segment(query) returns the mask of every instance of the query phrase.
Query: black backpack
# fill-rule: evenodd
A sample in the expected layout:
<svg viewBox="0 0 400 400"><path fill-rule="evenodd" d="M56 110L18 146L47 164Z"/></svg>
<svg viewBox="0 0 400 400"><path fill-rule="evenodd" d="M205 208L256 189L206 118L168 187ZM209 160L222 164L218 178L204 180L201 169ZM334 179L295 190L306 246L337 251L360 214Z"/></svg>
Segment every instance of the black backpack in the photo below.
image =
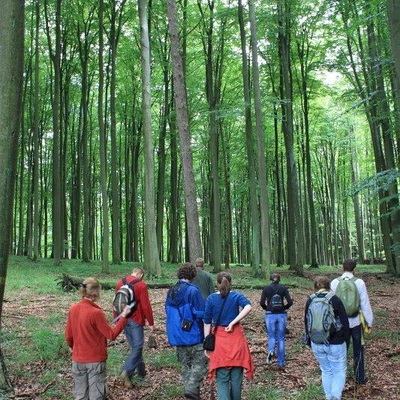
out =
<svg viewBox="0 0 400 400"><path fill-rule="evenodd" d="M113 309L118 315L121 314L124 309L128 305L132 311L129 315L133 313L137 307L137 302L135 298L135 295L133 287L139 280L137 279L129 283L127 282L126 278L122 278L122 285L115 294L113 301Z"/></svg>
<svg viewBox="0 0 400 400"><path fill-rule="evenodd" d="M279 313L284 311L284 308L282 296L279 294L278 293L279 288L278 290L276 290L274 295L271 297L270 304L271 312L274 313Z"/></svg>

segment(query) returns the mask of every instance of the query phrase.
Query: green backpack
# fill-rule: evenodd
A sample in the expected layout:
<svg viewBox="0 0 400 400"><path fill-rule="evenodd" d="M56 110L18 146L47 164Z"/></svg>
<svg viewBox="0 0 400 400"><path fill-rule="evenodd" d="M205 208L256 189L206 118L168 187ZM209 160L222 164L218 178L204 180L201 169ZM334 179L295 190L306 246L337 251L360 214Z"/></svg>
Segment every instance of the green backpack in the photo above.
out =
<svg viewBox="0 0 400 400"><path fill-rule="evenodd" d="M360 300L359 293L355 284L357 278L353 277L349 279L347 278L340 277L336 290L336 294L341 300L345 307L348 317L354 317L358 315L360 306Z"/></svg>

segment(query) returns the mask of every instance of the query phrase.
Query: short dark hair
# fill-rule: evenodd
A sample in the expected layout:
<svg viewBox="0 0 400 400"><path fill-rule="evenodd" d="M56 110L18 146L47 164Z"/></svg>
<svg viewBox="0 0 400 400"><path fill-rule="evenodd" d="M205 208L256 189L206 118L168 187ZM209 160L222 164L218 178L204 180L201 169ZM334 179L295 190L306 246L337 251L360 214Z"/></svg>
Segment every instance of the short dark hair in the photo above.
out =
<svg viewBox="0 0 400 400"><path fill-rule="evenodd" d="M346 259L343 263L343 270L349 272L353 272L356 267L356 261L353 259Z"/></svg>
<svg viewBox="0 0 400 400"><path fill-rule="evenodd" d="M271 273L270 276L270 280L273 281L280 282L280 275L277 273Z"/></svg>
<svg viewBox="0 0 400 400"><path fill-rule="evenodd" d="M330 280L328 277L324 276L316 276L314 280L314 289L317 290L323 289L330 290Z"/></svg>
<svg viewBox="0 0 400 400"><path fill-rule="evenodd" d="M190 281L192 281L195 277L197 273L197 271L196 267L192 264L188 262L183 264L182 264L178 270L177 275L178 279L186 279Z"/></svg>

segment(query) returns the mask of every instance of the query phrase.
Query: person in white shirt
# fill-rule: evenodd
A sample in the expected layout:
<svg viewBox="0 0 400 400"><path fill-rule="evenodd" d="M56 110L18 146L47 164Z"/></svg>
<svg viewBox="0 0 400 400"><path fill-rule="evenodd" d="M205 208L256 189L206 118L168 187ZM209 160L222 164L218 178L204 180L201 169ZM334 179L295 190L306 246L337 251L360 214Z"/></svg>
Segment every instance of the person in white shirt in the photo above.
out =
<svg viewBox="0 0 400 400"><path fill-rule="evenodd" d="M354 378L357 384L365 384L368 380L365 375L364 354L364 346L362 342L362 334L363 336L360 314L355 315L357 316L348 317L350 330L350 337L352 338L353 346L354 370ZM369 332L371 332L373 321L373 314L365 282L362 279L358 278L354 282L359 294L360 302L360 309L364 316ZM356 266L356 261L352 259L348 259L343 262L343 270L344 272L341 277L334 279L331 283L331 290L336 293L336 290L339 283L340 279L349 279L354 278Z"/></svg>

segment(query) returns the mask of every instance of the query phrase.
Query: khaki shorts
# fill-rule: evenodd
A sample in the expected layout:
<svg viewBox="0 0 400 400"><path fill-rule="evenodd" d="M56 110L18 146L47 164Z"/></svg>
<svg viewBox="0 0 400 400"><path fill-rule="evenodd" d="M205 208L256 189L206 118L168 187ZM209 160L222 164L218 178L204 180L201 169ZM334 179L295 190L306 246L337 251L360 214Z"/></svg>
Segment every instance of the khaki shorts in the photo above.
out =
<svg viewBox="0 0 400 400"><path fill-rule="evenodd" d="M72 361L72 372L74 380L74 386L73 393L76 400L102 400L106 399L108 390L106 380L106 362L90 363L79 363Z"/></svg>

